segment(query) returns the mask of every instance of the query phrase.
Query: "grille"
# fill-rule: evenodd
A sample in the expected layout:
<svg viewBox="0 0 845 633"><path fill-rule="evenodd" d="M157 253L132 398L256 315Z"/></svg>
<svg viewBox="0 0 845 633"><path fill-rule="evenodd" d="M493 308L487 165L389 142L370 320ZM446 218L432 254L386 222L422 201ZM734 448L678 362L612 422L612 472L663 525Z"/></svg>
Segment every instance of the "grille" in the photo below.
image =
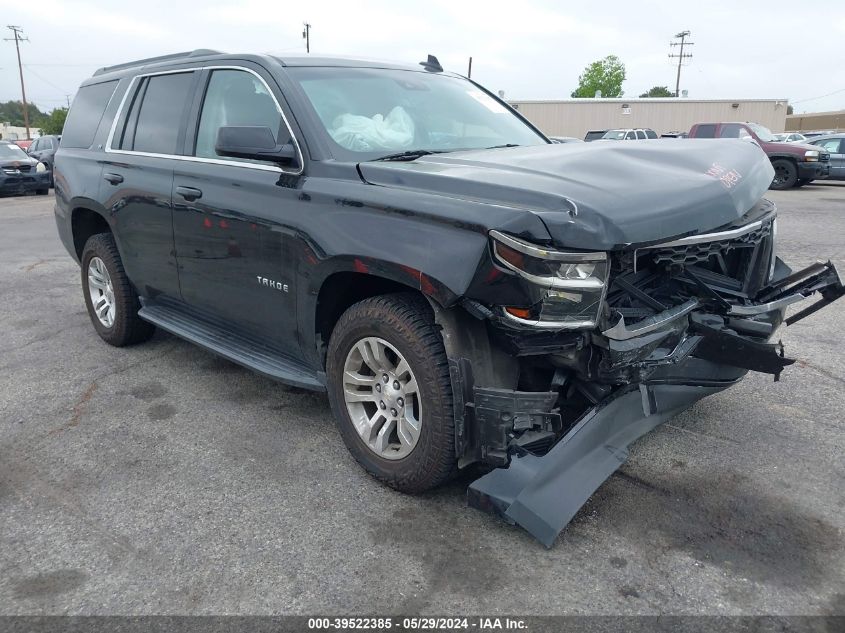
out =
<svg viewBox="0 0 845 633"><path fill-rule="evenodd" d="M716 255L724 256L731 251L738 248L752 248L764 240L771 232L771 223L768 223L754 230L734 239L660 248L649 251L655 263L665 263L681 265L688 265L706 262L712 257Z"/></svg>

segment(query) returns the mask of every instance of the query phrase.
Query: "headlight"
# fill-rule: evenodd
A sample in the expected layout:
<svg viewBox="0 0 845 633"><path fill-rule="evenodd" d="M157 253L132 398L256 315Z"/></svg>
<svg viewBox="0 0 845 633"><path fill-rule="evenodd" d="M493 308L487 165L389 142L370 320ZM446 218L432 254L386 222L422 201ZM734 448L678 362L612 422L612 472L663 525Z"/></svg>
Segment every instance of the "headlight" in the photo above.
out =
<svg viewBox="0 0 845 633"><path fill-rule="evenodd" d="M804 160L808 162L815 162L819 161L819 151L811 150L806 151L804 156Z"/></svg>
<svg viewBox="0 0 845 633"><path fill-rule="evenodd" d="M518 307L503 307L505 314L509 319L528 325L552 329L590 329L595 327L606 291L608 272L608 258L605 252L565 252L547 249L525 242L496 231L491 232L493 254L497 262L537 287L540 297L538 304L530 308Z"/></svg>
<svg viewBox="0 0 845 633"><path fill-rule="evenodd" d="M36 166L36 172L41 173L47 171L47 168L45 164L41 162L38 162Z"/></svg>

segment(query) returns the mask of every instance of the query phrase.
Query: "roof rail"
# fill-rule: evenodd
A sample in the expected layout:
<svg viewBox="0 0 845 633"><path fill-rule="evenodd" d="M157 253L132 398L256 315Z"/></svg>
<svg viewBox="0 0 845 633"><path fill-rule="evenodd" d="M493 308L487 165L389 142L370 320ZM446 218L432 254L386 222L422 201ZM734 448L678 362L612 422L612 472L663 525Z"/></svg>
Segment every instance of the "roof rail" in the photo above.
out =
<svg viewBox="0 0 845 633"><path fill-rule="evenodd" d="M193 57L217 54L221 54L221 51L210 49L194 49L196 50L183 52L148 58L139 60L100 68L94 72L93 76L101 75L109 72L157 63Z"/></svg>

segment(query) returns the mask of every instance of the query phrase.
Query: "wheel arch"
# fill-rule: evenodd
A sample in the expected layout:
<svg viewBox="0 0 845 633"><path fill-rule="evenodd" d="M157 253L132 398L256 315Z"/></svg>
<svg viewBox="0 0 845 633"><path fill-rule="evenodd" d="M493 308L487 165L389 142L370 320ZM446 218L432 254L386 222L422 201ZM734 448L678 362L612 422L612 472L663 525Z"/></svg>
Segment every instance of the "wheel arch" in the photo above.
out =
<svg viewBox="0 0 845 633"><path fill-rule="evenodd" d="M111 225L103 211L96 210L96 204L77 203L71 209L70 218L71 233L74 251L78 260L81 260L82 251L87 240L93 235L106 232L114 234Z"/></svg>

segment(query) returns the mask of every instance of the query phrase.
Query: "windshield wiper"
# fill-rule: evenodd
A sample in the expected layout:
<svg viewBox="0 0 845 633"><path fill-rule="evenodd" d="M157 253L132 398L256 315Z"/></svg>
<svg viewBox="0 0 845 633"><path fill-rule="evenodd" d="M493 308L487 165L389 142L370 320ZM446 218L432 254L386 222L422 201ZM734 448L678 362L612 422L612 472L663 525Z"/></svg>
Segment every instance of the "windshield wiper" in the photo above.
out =
<svg viewBox="0 0 845 633"><path fill-rule="evenodd" d="M376 161L411 161L426 155L441 153L445 151L426 150L422 149L416 149L387 155L374 159Z"/></svg>
<svg viewBox="0 0 845 633"><path fill-rule="evenodd" d="M518 147L521 145L512 143L508 143L506 144L497 145L485 148L486 149L511 148L514 147Z"/></svg>

